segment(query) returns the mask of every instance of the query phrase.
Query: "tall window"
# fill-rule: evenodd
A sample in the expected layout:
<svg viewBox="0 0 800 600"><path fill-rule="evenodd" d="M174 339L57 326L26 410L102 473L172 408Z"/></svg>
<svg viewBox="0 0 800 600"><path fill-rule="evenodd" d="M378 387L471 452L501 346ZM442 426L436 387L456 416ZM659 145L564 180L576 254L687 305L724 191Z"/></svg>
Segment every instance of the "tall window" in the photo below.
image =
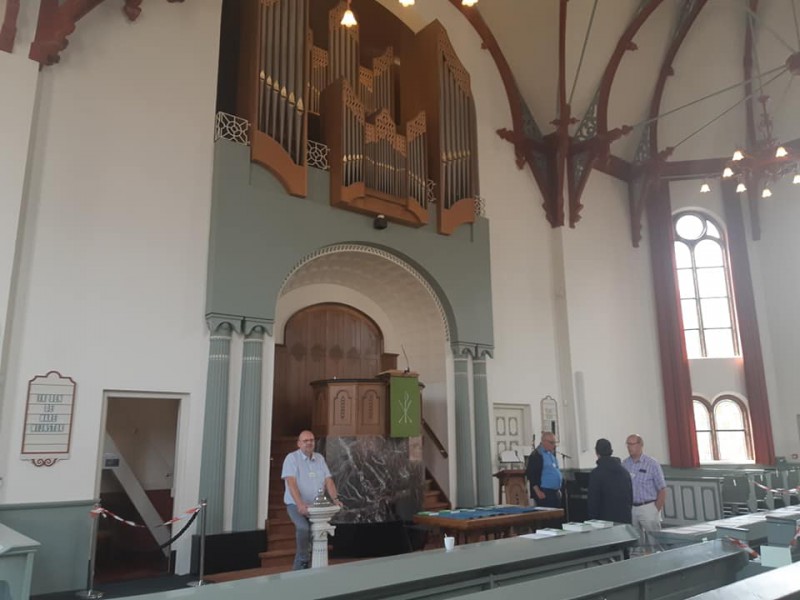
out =
<svg viewBox="0 0 800 600"><path fill-rule="evenodd" d="M699 397L694 397L693 403L696 432L700 463L707 463L716 461L741 462L752 460L752 447L749 423L749 417L746 406L733 396L721 396L712 404Z"/></svg>
<svg viewBox="0 0 800 600"><path fill-rule="evenodd" d="M674 222L676 268L687 352L689 358L715 357L731 357L739 354L727 261L726 243L719 228L708 216L694 212L687 212L676 215Z"/></svg>

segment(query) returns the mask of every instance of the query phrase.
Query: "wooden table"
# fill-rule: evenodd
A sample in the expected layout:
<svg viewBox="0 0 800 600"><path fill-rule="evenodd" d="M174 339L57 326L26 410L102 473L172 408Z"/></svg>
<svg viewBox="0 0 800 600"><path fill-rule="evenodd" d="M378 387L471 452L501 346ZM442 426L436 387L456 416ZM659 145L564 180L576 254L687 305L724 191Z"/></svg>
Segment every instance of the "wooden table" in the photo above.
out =
<svg viewBox="0 0 800 600"><path fill-rule="evenodd" d="M511 506L499 506L471 509L463 509L452 511L440 511L436 513L418 513L413 518L414 523L428 527L456 538L457 543L468 543L485 540L509 537L534 531L538 528L561 525L565 511L559 509ZM497 512L515 510L507 514L496 514Z"/></svg>

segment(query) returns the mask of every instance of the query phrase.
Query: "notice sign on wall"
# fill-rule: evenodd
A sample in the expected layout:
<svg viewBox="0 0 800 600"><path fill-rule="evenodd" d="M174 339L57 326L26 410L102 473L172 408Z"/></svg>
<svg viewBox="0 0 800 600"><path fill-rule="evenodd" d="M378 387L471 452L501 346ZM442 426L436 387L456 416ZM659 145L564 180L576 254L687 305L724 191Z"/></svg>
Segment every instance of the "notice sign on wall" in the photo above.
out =
<svg viewBox="0 0 800 600"><path fill-rule="evenodd" d="M22 460L31 460L35 466L52 466L57 460L69 459L72 421L75 397L76 383L70 377L64 377L56 371L50 371L46 375L34 377L29 383L21 456Z"/></svg>

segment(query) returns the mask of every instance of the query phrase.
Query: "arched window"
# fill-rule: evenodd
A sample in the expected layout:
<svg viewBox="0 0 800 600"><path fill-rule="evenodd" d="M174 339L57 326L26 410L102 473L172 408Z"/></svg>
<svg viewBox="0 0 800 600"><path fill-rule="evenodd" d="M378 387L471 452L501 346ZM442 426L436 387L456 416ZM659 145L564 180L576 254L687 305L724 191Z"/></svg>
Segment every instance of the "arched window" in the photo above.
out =
<svg viewBox="0 0 800 600"><path fill-rule="evenodd" d="M684 212L675 216L674 223L676 269L688 358L715 357L730 357L739 355L737 332L735 328L735 314L731 298L727 259L727 246L719 227L705 214L694 212Z"/></svg>
<svg viewBox="0 0 800 600"><path fill-rule="evenodd" d="M747 407L739 400L731 396L721 396L712 404L699 397L693 397L694 416L700 463L717 461L734 462L744 462L752 460L752 447Z"/></svg>

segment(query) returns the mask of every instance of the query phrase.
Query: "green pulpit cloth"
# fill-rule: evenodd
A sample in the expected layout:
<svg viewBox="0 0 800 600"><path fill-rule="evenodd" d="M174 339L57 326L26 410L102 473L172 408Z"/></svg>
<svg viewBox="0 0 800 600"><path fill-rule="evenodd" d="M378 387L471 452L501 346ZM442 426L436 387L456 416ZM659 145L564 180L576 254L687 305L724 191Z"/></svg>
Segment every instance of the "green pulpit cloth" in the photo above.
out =
<svg viewBox="0 0 800 600"><path fill-rule="evenodd" d="M421 435L421 403L419 385L416 377L390 377L390 437L409 437Z"/></svg>

